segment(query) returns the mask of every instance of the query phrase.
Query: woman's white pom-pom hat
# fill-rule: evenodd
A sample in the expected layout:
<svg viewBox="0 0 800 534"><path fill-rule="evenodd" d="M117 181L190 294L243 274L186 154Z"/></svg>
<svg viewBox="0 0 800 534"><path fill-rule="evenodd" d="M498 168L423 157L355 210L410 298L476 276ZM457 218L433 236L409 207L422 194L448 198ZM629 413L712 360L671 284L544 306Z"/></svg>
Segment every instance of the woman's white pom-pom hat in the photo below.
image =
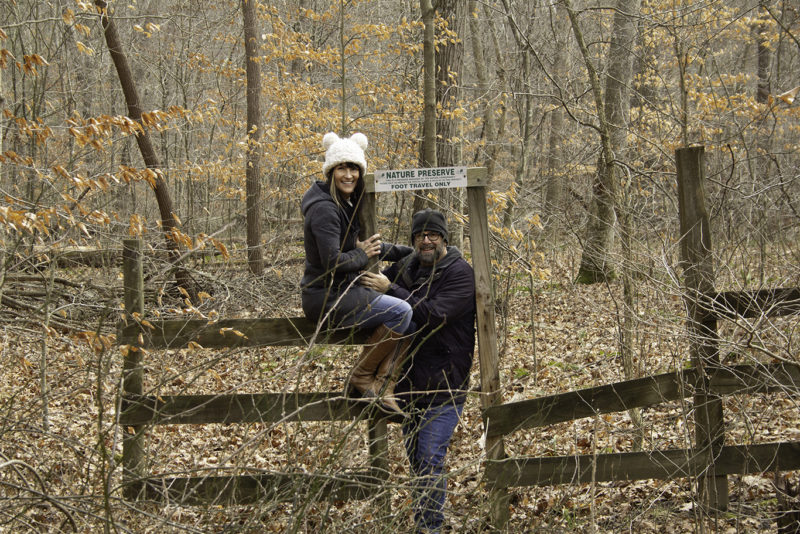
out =
<svg viewBox="0 0 800 534"><path fill-rule="evenodd" d="M363 133L354 133L350 138L340 138L336 133L330 132L323 136L323 147L326 151L325 160L323 166L323 175L327 178L331 170L337 165L343 163L354 163L360 167L362 177L366 172L367 166L364 151L368 145L368 139Z"/></svg>

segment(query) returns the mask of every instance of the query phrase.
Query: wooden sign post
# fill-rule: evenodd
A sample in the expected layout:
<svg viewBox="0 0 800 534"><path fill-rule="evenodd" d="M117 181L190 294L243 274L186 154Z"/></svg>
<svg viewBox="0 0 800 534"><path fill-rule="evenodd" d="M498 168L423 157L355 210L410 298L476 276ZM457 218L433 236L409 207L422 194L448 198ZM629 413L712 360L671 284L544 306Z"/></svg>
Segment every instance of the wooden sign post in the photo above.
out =
<svg viewBox="0 0 800 534"><path fill-rule="evenodd" d="M470 240L475 281L478 348L481 382L481 407L485 409L501 402L499 387L499 365L497 345L495 309L493 294L487 207L488 172L486 168L445 167L434 168L381 171L365 176L365 195L361 202L367 202L362 210L362 240L375 232L375 193L382 191L407 191L421 189L467 187L469 215ZM491 523L496 527L504 525L508 519L508 493L506 488L491 488L489 496L491 511ZM502 460L505 456L502 434L486 438L486 449L487 461Z"/></svg>

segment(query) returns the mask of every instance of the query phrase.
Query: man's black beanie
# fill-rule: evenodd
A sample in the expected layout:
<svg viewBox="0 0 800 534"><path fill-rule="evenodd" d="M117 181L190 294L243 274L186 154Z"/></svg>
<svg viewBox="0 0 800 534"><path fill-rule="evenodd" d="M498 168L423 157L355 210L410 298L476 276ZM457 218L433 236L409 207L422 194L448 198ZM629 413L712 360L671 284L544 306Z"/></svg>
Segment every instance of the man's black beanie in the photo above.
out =
<svg viewBox="0 0 800 534"><path fill-rule="evenodd" d="M446 242L448 238L447 222L443 214L438 211L427 208L415 213L412 218L411 236L412 244L416 234L424 231L435 232L440 234Z"/></svg>

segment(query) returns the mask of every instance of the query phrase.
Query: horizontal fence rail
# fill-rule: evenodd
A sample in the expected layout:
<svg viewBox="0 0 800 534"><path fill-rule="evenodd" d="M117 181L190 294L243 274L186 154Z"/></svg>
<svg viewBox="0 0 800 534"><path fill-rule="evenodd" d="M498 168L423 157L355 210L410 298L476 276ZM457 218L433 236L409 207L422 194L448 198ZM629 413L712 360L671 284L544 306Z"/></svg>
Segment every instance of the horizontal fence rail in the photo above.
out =
<svg viewBox="0 0 800 534"><path fill-rule="evenodd" d="M596 415L623 411L634 408L641 408L692 396L694 390L702 377L697 369L687 369L682 371L662 374L533 399L504 404L488 408L483 412L487 436L505 435L516 431L559 423ZM800 392L800 366L796 364L767 364L762 366L742 365L706 369L711 391L719 394L770 393L788 390Z"/></svg>
<svg viewBox="0 0 800 534"><path fill-rule="evenodd" d="M530 458L520 457L486 463L485 475L497 487L507 487L636 480L647 479L671 479L697 476L707 469L708 461L707 454L696 454L693 449L673 449L644 452ZM800 469L800 442L784 442L748 445L724 446L714 462L715 475L746 474Z"/></svg>
<svg viewBox="0 0 800 534"><path fill-rule="evenodd" d="M143 497L149 500L186 505L245 505L271 501L290 502L302 498L329 498L337 500L365 499L380 492L388 478L388 472L372 469L340 473L328 476L314 473L267 473L230 476L152 477L143 481Z"/></svg>
<svg viewBox="0 0 800 534"><path fill-rule="evenodd" d="M318 330L316 324L303 317L283 318L226 319L217 321L199 320L171 320L131 322L118 328L118 343L124 345L134 345L147 349L173 349L184 348L194 342L204 348L231 348L277 346L308 346L313 340L318 344L363 344L369 333L351 329Z"/></svg>
<svg viewBox="0 0 800 534"><path fill-rule="evenodd" d="M157 425L229 423L272 423L324 421L344 421L357 419L374 406L374 399L367 399L362 402L344 397L342 392L289 392L281 393L194 395L125 396L119 420L122 425L139 425L150 424ZM390 421L400 421L397 417L388 416Z"/></svg>

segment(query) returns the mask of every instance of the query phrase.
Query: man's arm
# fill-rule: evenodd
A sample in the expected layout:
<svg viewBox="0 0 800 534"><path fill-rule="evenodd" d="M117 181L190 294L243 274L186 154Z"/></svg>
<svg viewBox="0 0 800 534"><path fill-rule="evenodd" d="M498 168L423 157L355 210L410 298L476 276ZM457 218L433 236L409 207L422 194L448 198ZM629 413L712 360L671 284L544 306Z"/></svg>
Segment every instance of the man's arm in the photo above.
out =
<svg viewBox="0 0 800 534"><path fill-rule="evenodd" d="M429 292L429 286L425 285L413 292L400 283L391 283L390 278L383 274L365 273L361 280L362 284L375 290L406 301L413 307L413 320L418 326L427 325L434 328L444 323L448 318L453 319L458 317L465 313L471 313L474 309L475 288L473 270L464 262L458 262L442 273L441 277L437 282L436 292ZM389 275L395 274L390 268L385 271Z"/></svg>

